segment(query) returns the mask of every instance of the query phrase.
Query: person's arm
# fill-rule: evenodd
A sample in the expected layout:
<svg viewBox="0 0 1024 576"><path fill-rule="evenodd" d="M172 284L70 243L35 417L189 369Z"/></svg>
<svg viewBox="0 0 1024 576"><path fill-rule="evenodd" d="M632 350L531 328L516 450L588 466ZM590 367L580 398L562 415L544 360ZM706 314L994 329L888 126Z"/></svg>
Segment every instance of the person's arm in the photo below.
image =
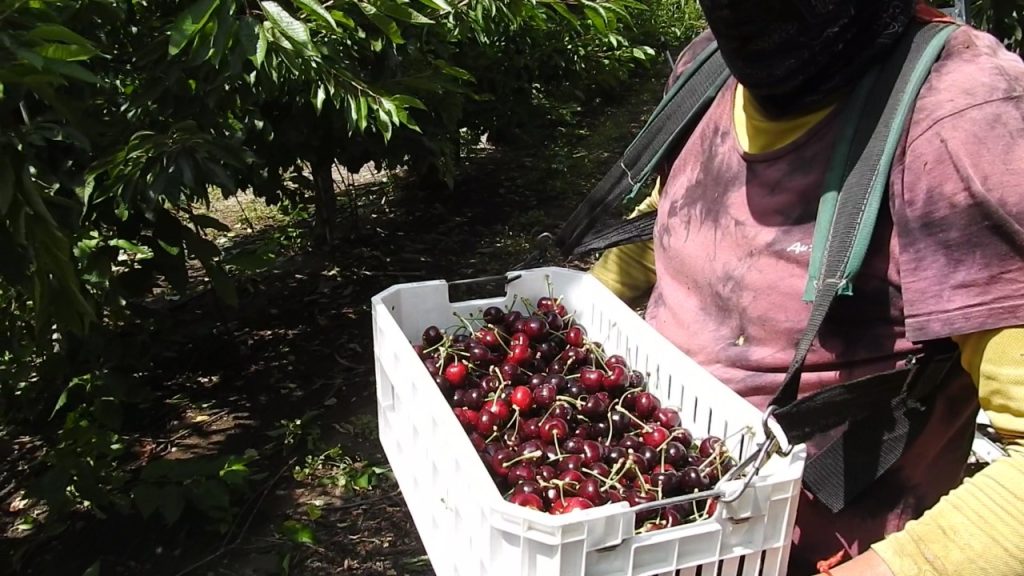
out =
<svg viewBox="0 0 1024 576"><path fill-rule="evenodd" d="M952 336L961 348L963 366L972 375L982 406L1000 432L1010 440L1009 457L1000 459L960 484L917 519L847 563L832 569L833 576L1020 576L1024 571L1024 397L1024 195L1020 193L1024 164L1024 64L991 37L962 29L951 39L942 65L936 67L923 90L890 186L907 339L918 342Z"/></svg>
<svg viewBox="0 0 1024 576"><path fill-rule="evenodd" d="M996 461L952 491L918 520L912 521L901 531L872 546L870 551L831 570L832 576L1007 576L1021 574L1024 562L1024 493L1024 408L1024 326L988 331L954 338L961 347L963 366L972 376L979 389L981 403L997 431L1009 441L1007 457Z"/></svg>
<svg viewBox="0 0 1024 576"><path fill-rule="evenodd" d="M978 387L981 404L998 432L1009 441L1007 449L1009 456L996 461L952 491L919 519L908 523L904 529L873 545L870 550L830 570L832 576L1008 576L1021 574L1024 569L1024 476L1024 391L1024 326L981 332L954 338L961 348L961 362Z"/></svg>
<svg viewBox="0 0 1024 576"><path fill-rule="evenodd" d="M904 530L875 545L874 550L895 576L1009 576L1024 573L1024 445L1021 441L1024 436L1024 326L1008 329L982 332L955 339L961 345L964 368L970 372L978 386L982 407L992 420L993 426L1009 442L1007 449L1009 456L996 461L952 491L918 520L908 523Z"/></svg>
<svg viewBox="0 0 1024 576"><path fill-rule="evenodd" d="M649 240L619 246L605 251L589 272L622 300L631 306L640 306L649 294L656 280L653 242ZM635 209L630 218L657 210L660 190L660 181L658 181L651 195L647 198Z"/></svg>

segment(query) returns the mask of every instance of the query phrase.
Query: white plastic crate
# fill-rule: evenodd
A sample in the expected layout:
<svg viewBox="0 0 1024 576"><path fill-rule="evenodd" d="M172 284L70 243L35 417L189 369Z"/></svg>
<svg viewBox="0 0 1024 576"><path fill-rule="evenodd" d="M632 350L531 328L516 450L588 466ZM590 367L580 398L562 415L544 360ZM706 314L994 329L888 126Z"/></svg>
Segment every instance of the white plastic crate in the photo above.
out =
<svg viewBox="0 0 1024 576"><path fill-rule="evenodd" d="M448 284L442 280L393 286L372 298L380 440L437 576L637 576L669 574L711 576L785 575L805 457L804 446L796 446L787 457L774 456L738 500L728 504L721 503L711 519L634 536L634 514L624 502L558 516L531 510L504 500L446 401L411 346L429 325L450 326L454 313L477 313L491 304L506 308L516 295L532 299L553 292L586 329L590 338L604 344L607 353L624 355L632 367L648 374L649 387L664 405L679 408L684 423L697 437L713 434L723 438L747 425L755 431L755 440L729 446L739 462L756 450L763 437L761 412L697 365L590 275L556 267L514 272L504 297L450 303Z"/></svg>

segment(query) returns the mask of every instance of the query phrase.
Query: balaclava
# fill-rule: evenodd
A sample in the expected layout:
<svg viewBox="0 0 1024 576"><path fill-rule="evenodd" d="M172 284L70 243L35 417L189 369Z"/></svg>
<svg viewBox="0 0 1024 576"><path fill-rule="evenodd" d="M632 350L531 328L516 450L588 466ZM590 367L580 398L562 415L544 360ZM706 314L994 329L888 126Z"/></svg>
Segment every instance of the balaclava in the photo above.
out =
<svg viewBox="0 0 1024 576"><path fill-rule="evenodd" d="M753 96L765 112L777 118L803 112L825 104L852 85L896 43L913 19L916 0L700 0L708 24L733 75Z"/></svg>

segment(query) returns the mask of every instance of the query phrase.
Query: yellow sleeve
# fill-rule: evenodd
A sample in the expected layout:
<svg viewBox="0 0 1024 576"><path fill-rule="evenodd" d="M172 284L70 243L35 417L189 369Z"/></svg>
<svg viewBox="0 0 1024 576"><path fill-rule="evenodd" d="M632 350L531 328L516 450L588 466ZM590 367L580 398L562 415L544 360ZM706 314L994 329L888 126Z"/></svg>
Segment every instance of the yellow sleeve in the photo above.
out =
<svg viewBox="0 0 1024 576"><path fill-rule="evenodd" d="M639 305L653 288L656 278L653 241L647 241L628 244L607 250L589 272L621 299L632 306ZM653 192L631 213L630 218L657 210L660 193L660 179L656 182Z"/></svg>
<svg viewBox="0 0 1024 576"><path fill-rule="evenodd" d="M1024 327L1015 327L954 338L960 347L963 366L972 376L979 390L980 404L992 421L994 428L1008 440L1008 457L997 460L953 490L918 520L910 522L903 531L892 535L872 547L896 576L1018 576L1024 572L1024 481L1024 398Z"/></svg>

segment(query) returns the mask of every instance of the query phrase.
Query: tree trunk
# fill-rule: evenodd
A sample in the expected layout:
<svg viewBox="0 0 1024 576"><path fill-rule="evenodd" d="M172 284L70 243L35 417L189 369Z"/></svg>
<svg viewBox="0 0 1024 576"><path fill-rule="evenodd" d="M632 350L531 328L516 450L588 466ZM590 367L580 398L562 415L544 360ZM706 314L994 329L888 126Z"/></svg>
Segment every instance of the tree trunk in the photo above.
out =
<svg viewBox="0 0 1024 576"><path fill-rule="evenodd" d="M312 163L311 167L314 184L314 195L315 209L313 235L316 242L328 246L332 245L335 239L335 232L334 228L337 215L337 201L333 176L332 172L334 164L332 160L319 160Z"/></svg>

